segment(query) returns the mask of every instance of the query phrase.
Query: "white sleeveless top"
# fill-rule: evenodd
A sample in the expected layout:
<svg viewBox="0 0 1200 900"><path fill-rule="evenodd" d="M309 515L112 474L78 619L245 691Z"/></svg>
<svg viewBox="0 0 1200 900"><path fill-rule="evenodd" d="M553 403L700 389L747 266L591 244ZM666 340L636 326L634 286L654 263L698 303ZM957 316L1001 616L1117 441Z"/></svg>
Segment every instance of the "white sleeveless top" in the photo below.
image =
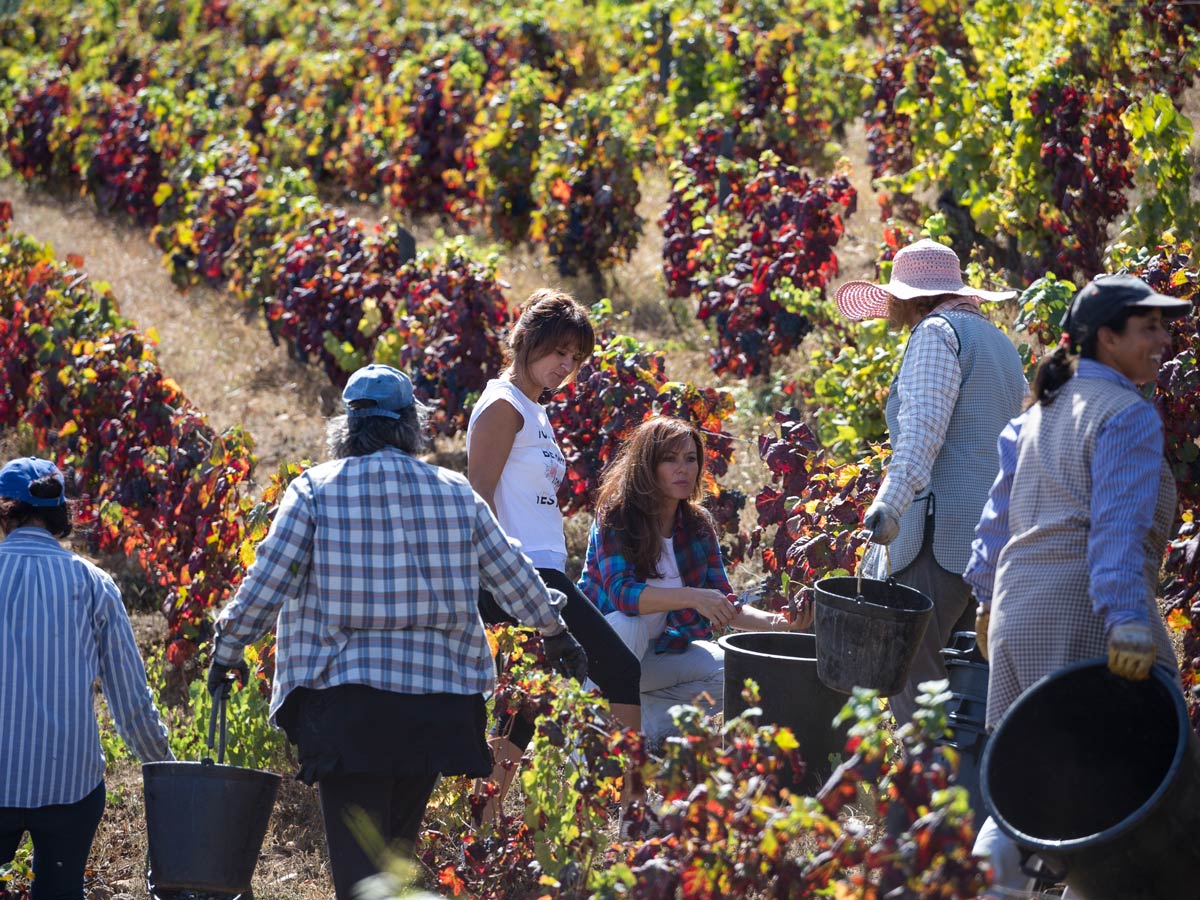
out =
<svg viewBox="0 0 1200 900"><path fill-rule="evenodd" d="M537 567L565 571L567 557L561 512L557 500L557 492L565 474L565 460L556 443L545 409L530 399L507 378L490 379L470 415L467 432L468 449L477 417L496 400L505 400L517 410L523 420L497 484L495 494L495 504L500 525L507 534L521 543L522 550Z"/></svg>

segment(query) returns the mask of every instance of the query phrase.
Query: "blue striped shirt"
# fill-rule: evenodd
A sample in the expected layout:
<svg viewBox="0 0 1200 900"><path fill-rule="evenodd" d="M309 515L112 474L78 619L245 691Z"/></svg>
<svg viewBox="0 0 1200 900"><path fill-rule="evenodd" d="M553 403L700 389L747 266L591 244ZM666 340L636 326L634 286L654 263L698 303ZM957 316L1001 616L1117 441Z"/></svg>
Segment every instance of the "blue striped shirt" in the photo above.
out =
<svg viewBox="0 0 1200 900"><path fill-rule="evenodd" d="M1088 542L1088 565L1094 610L1105 618L1107 627L1145 620L1145 612L1141 603L1144 587L1141 557L1131 551L1150 530L1156 506L1163 450L1163 426L1157 410L1148 402L1136 403L1107 421L1098 435L1092 462L1091 521ZM964 576L981 604L990 606L998 557L1009 538L1008 509L1021 429L1026 418L1024 414L1012 420L999 437L1000 469L977 528L971 559ZM1109 366L1091 359L1080 359L1075 377L1103 379L1131 391L1138 391L1133 382Z"/></svg>
<svg viewBox="0 0 1200 900"><path fill-rule="evenodd" d="M155 708L126 611L114 581L99 568L66 549L46 530L34 526L15 529L0 544L0 807L28 808L77 802L94 790L103 778L105 767L93 702L93 685L98 676L119 734L144 762L169 758L167 731Z"/></svg>
<svg viewBox="0 0 1200 900"><path fill-rule="evenodd" d="M494 663L477 606L478 588L489 590L502 607L520 621L545 630L561 621L533 564L505 536L490 509L461 475L420 461L396 449L387 448L369 455L336 460L310 468L289 485L268 533L234 598L217 619L214 659L229 666L242 658L243 648L275 625L277 646L271 713L273 719L289 693L299 687L321 689L344 684L360 684L404 694L491 692L495 684Z"/></svg>

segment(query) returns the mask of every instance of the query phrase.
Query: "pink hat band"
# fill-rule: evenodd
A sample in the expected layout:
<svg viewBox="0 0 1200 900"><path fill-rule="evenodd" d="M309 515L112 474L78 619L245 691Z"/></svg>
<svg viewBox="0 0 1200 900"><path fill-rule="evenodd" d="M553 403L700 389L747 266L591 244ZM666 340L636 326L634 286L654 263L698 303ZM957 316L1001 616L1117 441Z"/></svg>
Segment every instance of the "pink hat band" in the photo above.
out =
<svg viewBox="0 0 1200 900"><path fill-rule="evenodd" d="M853 320L887 317L891 299L908 300L920 297L944 295L962 296L976 302L1004 300L1016 296L1016 290L992 291L969 287L963 282L959 260L953 249L929 239L922 239L899 251L895 257L889 282L883 285L862 281L847 282L838 288L835 301L843 316Z"/></svg>

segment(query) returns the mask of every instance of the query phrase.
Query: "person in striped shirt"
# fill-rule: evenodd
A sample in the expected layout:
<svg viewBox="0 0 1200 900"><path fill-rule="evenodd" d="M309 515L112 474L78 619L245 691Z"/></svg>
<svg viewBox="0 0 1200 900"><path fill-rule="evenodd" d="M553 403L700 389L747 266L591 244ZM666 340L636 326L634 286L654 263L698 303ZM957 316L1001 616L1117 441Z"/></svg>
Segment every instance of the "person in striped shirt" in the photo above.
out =
<svg viewBox="0 0 1200 900"><path fill-rule="evenodd" d="M12 860L26 831L33 843L32 900L81 900L87 858L105 805L104 761L93 702L93 685L98 677L119 734L143 762L171 759L167 731L154 704L121 594L109 574L58 543L71 534L72 521L61 472L50 460L28 457L12 460L0 470L0 648L0 866Z"/></svg>
<svg viewBox="0 0 1200 900"><path fill-rule="evenodd" d="M318 786L337 900L351 900L356 883L378 872L378 864L357 841L347 817L358 808L373 822L384 841L415 845L426 805L439 775L485 776L492 771L484 696L495 688L495 668L476 600L482 586L506 613L542 632L548 658L576 678L586 678L586 654L567 630L558 611L565 597L546 588L529 559L507 538L489 507L463 476L418 460L413 454L423 446L428 408L415 399L410 378L388 365L371 364L352 374L343 392L346 414L330 420L327 431L331 461L312 467L290 483L268 533L233 600L218 616L208 689L222 690L231 670L244 670L243 649L275 626L276 668L269 714L297 747L300 781Z"/></svg>

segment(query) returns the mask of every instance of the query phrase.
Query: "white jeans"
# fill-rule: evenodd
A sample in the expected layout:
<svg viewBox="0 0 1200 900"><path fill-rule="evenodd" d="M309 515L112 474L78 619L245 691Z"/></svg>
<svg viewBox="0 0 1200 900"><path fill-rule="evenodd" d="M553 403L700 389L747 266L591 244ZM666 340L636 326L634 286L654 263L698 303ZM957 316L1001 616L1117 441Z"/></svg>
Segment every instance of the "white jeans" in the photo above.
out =
<svg viewBox="0 0 1200 900"><path fill-rule="evenodd" d="M708 716L723 709L724 670L723 650L715 642L693 641L683 653L655 654L653 644L661 632L665 614L654 614L643 616L628 616L618 611L607 614L606 619L626 644L641 660L642 729L652 746L676 730L669 709L678 704L694 704Z"/></svg>

